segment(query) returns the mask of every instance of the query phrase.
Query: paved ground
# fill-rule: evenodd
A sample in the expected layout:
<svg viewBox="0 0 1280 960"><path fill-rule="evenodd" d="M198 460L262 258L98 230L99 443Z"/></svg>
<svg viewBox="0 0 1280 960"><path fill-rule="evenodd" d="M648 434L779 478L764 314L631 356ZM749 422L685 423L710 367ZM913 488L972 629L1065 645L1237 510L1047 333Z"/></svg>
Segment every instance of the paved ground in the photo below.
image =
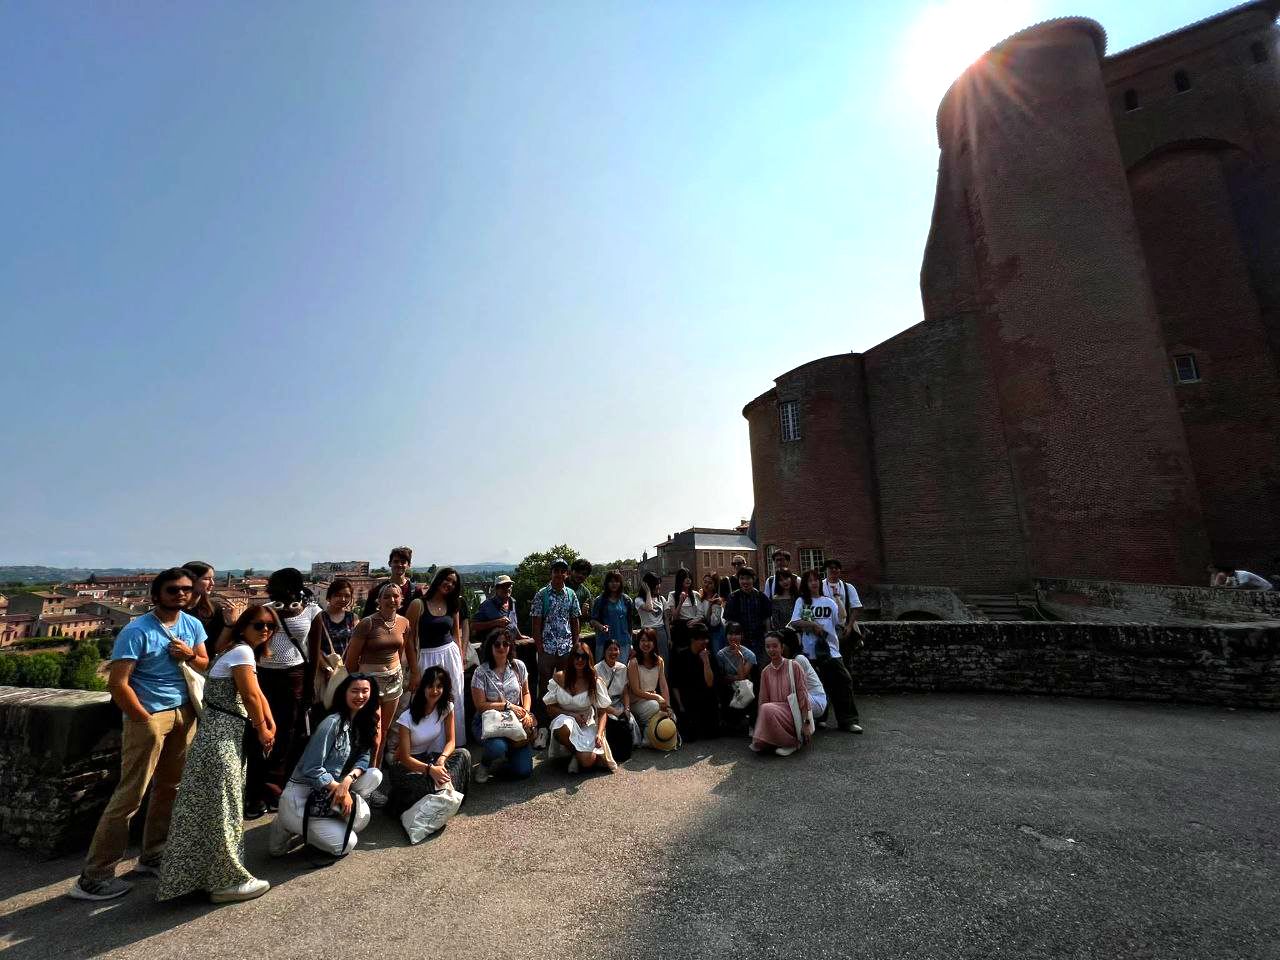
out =
<svg viewBox="0 0 1280 960"><path fill-rule="evenodd" d="M645 751L613 777L571 778L559 768L541 768L526 785L477 785L459 817L438 837L410 848L393 820L377 819L348 862L314 871L301 860L271 861L265 854L265 820L249 832L249 863L276 887L256 903L214 908L201 901L158 907L146 879L125 899L100 906L63 899L79 860L37 863L7 849L0 877L0 952L6 960L99 956L165 958L516 957L521 958L838 957L1116 957L1187 958L1280 957L1280 810L1277 799L1280 717L1266 713L1076 700L940 695L865 698L866 737L822 734L812 751L788 759L756 757L741 742L722 740L661 756Z"/></svg>

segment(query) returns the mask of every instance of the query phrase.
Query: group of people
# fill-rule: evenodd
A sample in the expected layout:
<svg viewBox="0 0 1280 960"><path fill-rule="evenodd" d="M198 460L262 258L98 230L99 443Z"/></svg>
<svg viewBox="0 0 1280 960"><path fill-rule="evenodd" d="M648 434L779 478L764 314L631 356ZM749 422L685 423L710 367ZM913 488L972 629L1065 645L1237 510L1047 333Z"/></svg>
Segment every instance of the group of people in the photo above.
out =
<svg viewBox="0 0 1280 960"><path fill-rule="evenodd" d="M569 771L616 770L640 744L667 751L683 741L748 733L753 751L789 755L805 745L820 725L860 733L848 662L861 641L858 594L834 559L797 577L782 549L772 556L775 571L759 589L755 572L737 555L732 576L707 575L698 586L683 569L666 595L650 572L633 599L619 571L609 571L596 598L585 584L593 569L587 561L552 561L549 580L529 604L530 635L521 632L511 578L501 575L473 617L457 570L442 567L425 586L411 580L412 550L397 546L389 556L390 577L376 584L356 617L352 582L339 577L328 584L322 609L295 568L276 570L267 583L268 602L252 604L238 616L214 591L214 570L195 561L158 573L151 586L152 611L125 626L114 641L108 684L124 716L120 781L98 824L83 869L69 895L88 900L113 899L132 889L116 872L127 845L130 822L150 789L141 853L133 872L158 875L158 900L204 891L215 903L253 899L270 888L244 868L244 823L274 810L268 851L278 857L302 847L328 862L352 851L376 807L399 813L445 790L464 798L472 782L529 777L537 749L568 760Z"/></svg>

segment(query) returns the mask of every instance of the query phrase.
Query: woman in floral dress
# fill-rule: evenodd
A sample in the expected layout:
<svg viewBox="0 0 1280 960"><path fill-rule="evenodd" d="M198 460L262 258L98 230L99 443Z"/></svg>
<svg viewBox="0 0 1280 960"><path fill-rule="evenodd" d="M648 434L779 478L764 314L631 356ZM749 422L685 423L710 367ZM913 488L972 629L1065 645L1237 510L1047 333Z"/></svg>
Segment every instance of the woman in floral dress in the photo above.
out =
<svg viewBox="0 0 1280 960"><path fill-rule="evenodd" d="M244 732L247 723L255 731L258 747L269 752L275 739L275 723L256 679L256 658L277 625L274 613L262 605L251 605L237 620L231 630L231 648L217 660L206 681L204 696L205 710L188 753L172 816L169 836L160 871L157 900L168 900L198 891L207 892L214 903L250 900L267 892L270 883L253 877L243 865L243 838Z"/></svg>

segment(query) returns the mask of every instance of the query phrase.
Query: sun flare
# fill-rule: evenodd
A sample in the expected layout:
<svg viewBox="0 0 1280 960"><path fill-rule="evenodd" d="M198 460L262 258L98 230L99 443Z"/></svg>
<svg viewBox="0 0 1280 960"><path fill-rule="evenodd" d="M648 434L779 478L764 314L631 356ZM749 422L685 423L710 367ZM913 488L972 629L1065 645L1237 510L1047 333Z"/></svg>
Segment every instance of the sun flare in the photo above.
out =
<svg viewBox="0 0 1280 960"><path fill-rule="evenodd" d="M1033 24L1039 19L1035 4L1029 0L930 0L919 11L905 35L902 54L907 86L913 98L924 105L934 107L950 85L969 65L991 47L1013 33Z"/></svg>

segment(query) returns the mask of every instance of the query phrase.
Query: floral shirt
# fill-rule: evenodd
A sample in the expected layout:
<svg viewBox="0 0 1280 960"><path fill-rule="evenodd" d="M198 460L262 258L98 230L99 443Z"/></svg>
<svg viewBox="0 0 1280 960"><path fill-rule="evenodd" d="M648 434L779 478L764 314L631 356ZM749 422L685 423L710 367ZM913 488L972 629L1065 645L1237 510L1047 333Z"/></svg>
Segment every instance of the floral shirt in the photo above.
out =
<svg viewBox="0 0 1280 960"><path fill-rule="evenodd" d="M567 586L558 591L547 584L536 593L531 603L531 617L543 619L542 635L539 639L543 650L550 655L562 656L572 651L573 639L570 620L581 616L581 610L577 594Z"/></svg>

